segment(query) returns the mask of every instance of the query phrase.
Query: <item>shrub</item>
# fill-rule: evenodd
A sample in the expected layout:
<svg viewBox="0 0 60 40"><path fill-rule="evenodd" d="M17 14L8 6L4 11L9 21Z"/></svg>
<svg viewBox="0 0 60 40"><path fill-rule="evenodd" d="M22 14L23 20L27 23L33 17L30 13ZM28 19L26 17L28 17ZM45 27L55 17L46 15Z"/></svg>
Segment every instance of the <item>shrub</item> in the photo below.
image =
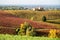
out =
<svg viewBox="0 0 60 40"><path fill-rule="evenodd" d="M25 32L27 36L33 36L33 30L34 32L33 28L29 23L25 22L24 25L26 28L25 27Z"/></svg>
<svg viewBox="0 0 60 40"><path fill-rule="evenodd" d="M20 28L17 28L16 31L17 36L18 34L18 33L20 30Z"/></svg>
<svg viewBox="0 0 60 40"><path fill-rule="evenodd" d="M21 24L19 29L18 27L16 30L16 34L21 35L25 35L25 33L26 29L25 31L26 28L24 24Z"/></svg>
<svg viewBox="0 0 60 40"><path fill-rule="evenodd" d="M18 34L23 35L25 35L25 32L24 28L25 30L24 25L25 24L21 24L20 27L20 32L19 30Z"/></svg>
<svg viewBox="0 0 60 40"><path fill-rule="evenodd" d="M46 21L46 17L44 15L42 18L42 21L46 22L44 21Z"/></svg>
<svg viewBox="0 0 60 40"><path fill-rule="evenodd" d="M57 37L56 32L58 32L54 29L52 29L49 31L49 35L47 35L51 38L56 38Z"/></svg>
<svg viewBox="0 0 60 40"><path fill-rule="evenodd" d="M34 35L33 28L32 27L29 23L25 22L24 23L20 25L20 31L18 28L17 31L18 35L22 35L33 36L33 33Z"/></svg>
<svg viewBox="0 0 60 40"><path fill-rule="evenodd" d="M34 31L31 25L29 24L26 30L26 35L29 36L33 36L34 34L34 32L32 31Z"/></svg>

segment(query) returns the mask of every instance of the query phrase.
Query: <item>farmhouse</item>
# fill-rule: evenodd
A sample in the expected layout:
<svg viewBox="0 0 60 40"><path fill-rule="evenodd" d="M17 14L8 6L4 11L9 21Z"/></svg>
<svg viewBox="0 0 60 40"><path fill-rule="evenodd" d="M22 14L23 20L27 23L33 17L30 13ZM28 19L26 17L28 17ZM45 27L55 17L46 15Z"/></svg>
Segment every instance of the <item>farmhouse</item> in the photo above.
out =
<svg viewBox="0 0 60 40"><path fill-rule="evenodd" d="M43 7L40 7L36 8L32 8L33 11L44 11L44 8Z"/></svg>

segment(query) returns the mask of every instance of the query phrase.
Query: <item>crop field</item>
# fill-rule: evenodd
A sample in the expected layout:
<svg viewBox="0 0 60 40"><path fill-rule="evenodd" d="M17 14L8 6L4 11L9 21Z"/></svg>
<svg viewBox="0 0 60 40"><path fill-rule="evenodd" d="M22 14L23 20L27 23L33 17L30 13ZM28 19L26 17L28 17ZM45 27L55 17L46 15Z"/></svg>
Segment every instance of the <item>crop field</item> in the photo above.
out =
<svg viewBox="0 0 60 40"><path fill-rule="evenodd" d="M57 19L55 19L55 21L53 20L53 22L56 22L59 23L60 20L59 20L60 17L59 16L60 15L60 11L42 11L40 12L40 11L31 11L31 10L0 10L0 26L2 26L2 27L10 27L11 28L12 27L12 28L19 28L20 24L23 23L26 21L26 22L29 22L32 26L36 28L49 28L50 29L50 28L60 28L60 24L48 23L47 22L38 21L36 20L36 16L37 18L39 20L39 19L42 19L40 17L44 15L47 17L47 19L49 18L51 18L52 15L50 14L53 13L53 19L55 18L57 18ZM30 19L32 16L35 16L35 19L32 21ZM52 21L51 19L50 22ZM28 17L27 19L26 17ZM34 20L36 20L35 22ZM46 20L49 21L49 20ZM56 14L58 14L56 15ZM40 16L38 17L38 16ZM8 20L6 21L6 20ZM49 15L50 15L50 16ZM58 16L57 16L58 15ZM21 16L21 17L20 17ZM24 17L23 17L24 16ZM57 20L58 19L58 20Z"/></svg>
<svg viewBox="0 0 60 40"><path fill-rule="evenodd" d="M26 36L14 35L2 34L0 34L0 40L60 40L60 38L54 38L42 37L38 37Z"/></svg>
<svg viewBox="0 0 60 40"><path fill-rule="evenodd" d="M47 20L47 21L49 25L51 24L57 26L58 27L60 27L60 19L59 21L60 17L60 11L56 10L50 11L37 11L25 10L1 10L7 13L16 17L27 19L31 20L29 19L32 17L34 17L34 19L32 20L37 21L42 21L42 16L46 16ZM49 23L50 23L50 24L49 24Z"/></svg>
<svg viewBox="0 0 60 40"><path fill-rule="evenodd" d="M57 19L53 20L47 20L47 22L51 23L60 24L60 19Z"/></svg>
<svg viewBox="0 0 60 40"><path fill-rule="evenodd" d="M57 11L52 10L54 11L37 11L25 10L4 10L4 12L7 12L16 16L22 18L31 19L29 18L34 17L34 20L37 21L41 21L42 20L42 16L46 16L47 20L49 20L53 19L51 20L56 19L60 19L60 11L56 10Z"/></svg>
<svg viewBox="0 0 60 40"><path fill-rule="evenodd" d="M29 18L34 17L34 19L32 20L37 21L42 21L42 17L45 16L46 16L48 23L57 24L54 26L56 26L60 27L59 23L60 25L60 11L57 10L53 11L55 10L51 11L37 11L25 10L4 10L4 12L8 12L8 13L18 17L20 18L31 19Z"/></svg>
<svg viewBox="0 0 60 40"><path fill-rule="evenodd" d="M60 36L60 11L55 10L57 11L39 11L25 10L0 10L0 34L1 32L0 36L0 40L9 40L7 39L12 40L21 40L19 39L24 40L60 40L60 38L55 38L41 37L34 37L28 36L30 37L25 36L13 35L7 35L10 34L16 34L16 28L20 28L21 24L25 23L23 22L27 22L34 28L39 30L36 30L38 32L43 32L47 33L51 30L50 29L57 29L57 34L58 32ZM46 16L47 21L45 22L42 21L42 17L45 16ZM48 29L50 30L40 30L41 29ZM31 17L33 17L33 20L31 20ZM8 30L8 31L7 32L7 30ZM5 34L5 35L4 36L4 34Z"/></svg>
<svg viewBox="0 0 60 40"><path fill-rule="evenodd" d="M38 28L38 27L43 28L58 28L56 27L52 24L44 22L30 21L32 20L26 19L25 19L17 17L16 16L3 11L1 11L0 14L0 25L4 26L13 27L17 27L15 26L19 27L21 23L26 22L24 21L28 22L34 27ZM7 9L7 11L8 11L8 10ZM6 22L6 20L7 20L7 21ZM36 27L36 26L37 26L37 27Z"/></svg>

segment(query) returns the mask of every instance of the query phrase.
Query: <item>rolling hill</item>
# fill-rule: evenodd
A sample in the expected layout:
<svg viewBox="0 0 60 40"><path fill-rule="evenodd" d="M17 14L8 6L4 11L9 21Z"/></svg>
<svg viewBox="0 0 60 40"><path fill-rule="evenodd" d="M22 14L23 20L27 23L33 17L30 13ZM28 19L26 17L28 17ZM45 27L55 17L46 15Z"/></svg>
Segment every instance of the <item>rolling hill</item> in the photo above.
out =
<svg viewBox="0 0 60 40"><path fill-rule="evenodd" d="M4 11L0 11L0 33L6 33L15 34L15 30L16 28L20 28L20 24L21 24L25 22L28 22L31 26L32 24L32 28L33 27L36 29L60 29L57 27L55 27L57 26L51 23L44 22L36 21L28 20L30 19L21 18L15 15L19 14L17 13L18 14L12 13L11 13L7 10L8 11L7 13L5 9ZM12 11L12 10L11 9L11 11ZM16 10L16 12L17 12L17 11ZM20 11L19 10L19 12L20 12ZM21 12L21 14L22 14L22 13ZM8 31L7 32L7 30L8 30Z"/></svg>

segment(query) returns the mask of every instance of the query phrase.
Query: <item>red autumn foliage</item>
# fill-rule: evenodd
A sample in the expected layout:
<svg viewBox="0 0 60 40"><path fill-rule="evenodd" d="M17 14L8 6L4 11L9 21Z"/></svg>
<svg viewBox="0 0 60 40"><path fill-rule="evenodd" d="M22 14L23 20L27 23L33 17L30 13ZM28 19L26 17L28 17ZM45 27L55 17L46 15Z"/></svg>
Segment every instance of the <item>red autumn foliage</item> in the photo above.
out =
<svg viewBox="0 0 60 40"><path fill-rule="evenodd" d="M9 28L5 27L7 28L0 28L0 34L16 34L16 29Z"/></svg>

